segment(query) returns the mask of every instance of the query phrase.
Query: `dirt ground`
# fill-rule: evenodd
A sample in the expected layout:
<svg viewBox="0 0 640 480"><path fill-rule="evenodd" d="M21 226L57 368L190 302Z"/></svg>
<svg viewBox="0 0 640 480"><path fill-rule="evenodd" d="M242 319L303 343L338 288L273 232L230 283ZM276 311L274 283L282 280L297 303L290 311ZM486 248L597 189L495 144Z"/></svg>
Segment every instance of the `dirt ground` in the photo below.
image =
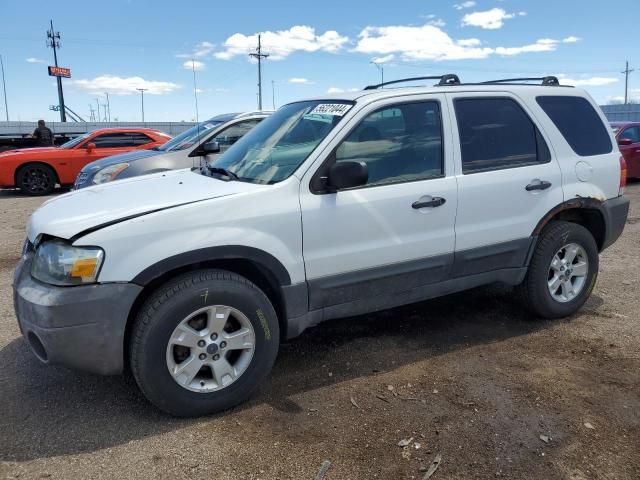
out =
<svg viewBox="0 0 640 480"><path fill-rule="evenodd" d="M19 256L28 216L43 200L0 191L0 478L98 479L177 478L210 479L315 479L323 460L332 462L324 479L420 479L438 453L443 459L432 479L514 478L519 479L640 479L640 183L626 189L633 203L624 236L601 256L601 273L593 296L578 315L561 321L535 321L523 313L507 288L483 288L377 314L324 323L283 346L271 378L251 401L226 413L206 418L187 420L169 418L148 404L133 385L120 377L101 377L40 365L20 336L11 301L11 274ZM404 449L397 442L412 439Z"/></svg>

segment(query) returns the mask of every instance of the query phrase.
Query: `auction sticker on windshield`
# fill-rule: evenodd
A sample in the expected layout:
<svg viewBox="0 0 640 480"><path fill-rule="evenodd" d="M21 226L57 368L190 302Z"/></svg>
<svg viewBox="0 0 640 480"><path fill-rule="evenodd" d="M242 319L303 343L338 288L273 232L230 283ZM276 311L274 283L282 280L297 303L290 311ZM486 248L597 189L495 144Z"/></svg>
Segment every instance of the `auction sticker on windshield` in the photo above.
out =
<svg viewBox="0 0 640 480"><path fill-rule="evenodd" d="M342 116L348 112L352 105L348 104L318 104L309 114L321 114L338 116Z"/></svg>

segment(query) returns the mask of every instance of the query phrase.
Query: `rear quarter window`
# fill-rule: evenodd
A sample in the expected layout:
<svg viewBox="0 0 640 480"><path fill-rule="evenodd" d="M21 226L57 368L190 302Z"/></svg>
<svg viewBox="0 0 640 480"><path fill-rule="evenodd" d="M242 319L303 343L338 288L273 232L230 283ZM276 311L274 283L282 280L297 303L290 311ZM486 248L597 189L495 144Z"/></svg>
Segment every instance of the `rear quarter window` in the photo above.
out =
<svg viewBox="0 0 640 480"><path fill-rule="evenodd" d="M608 131L597 113L589 101L582 97L568 96L537 96L536 101L556 126L575 153L581 156L591 156L611 153L612 145Z"/></svg>

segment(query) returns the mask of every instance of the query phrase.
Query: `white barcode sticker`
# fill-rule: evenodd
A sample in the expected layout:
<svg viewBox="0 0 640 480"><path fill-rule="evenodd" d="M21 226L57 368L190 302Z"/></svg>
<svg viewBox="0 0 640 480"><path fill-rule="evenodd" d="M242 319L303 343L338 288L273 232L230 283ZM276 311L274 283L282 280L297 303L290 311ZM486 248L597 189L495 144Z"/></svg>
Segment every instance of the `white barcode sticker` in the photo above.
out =
<svg viewBox="0 0 640 480"><path fill-rule="evenodd" d="M324 104L319 104L309 113L314 114L321 114L338 116L342 116L346 114L353 105L347 104L326 104L322 103Z"/></svg>

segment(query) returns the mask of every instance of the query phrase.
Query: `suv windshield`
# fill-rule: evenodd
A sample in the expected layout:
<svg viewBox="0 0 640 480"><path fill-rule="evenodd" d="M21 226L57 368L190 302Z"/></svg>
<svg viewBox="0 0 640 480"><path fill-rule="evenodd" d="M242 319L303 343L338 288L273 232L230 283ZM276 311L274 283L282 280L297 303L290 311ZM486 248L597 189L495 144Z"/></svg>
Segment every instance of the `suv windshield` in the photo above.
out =
<svg viewBox="0 0 640 480"><path fill-rule="evenodd" d="M225 171L230 173L230 177L244 181L263 184L271 184L279 182L289 177L304 161L348 111L354 103L343 101L304 101L284 106L249 132L223 154L208 164L211 171Z"/></svg>
<svg viewBox="0 0 640 480"><path fill-rule="evenodd" d="M80 135L59 146L59 148L67 149L70 149L74 147L83 141L90 136L90 133L85 133L87 134Z"/></svg>
<svg viewBox="0 0 640 480"><path fill-rule="evenodd" d="M157 147L157 150L164 151L176 151L185 149L197 143L213 128L218 126L224 122L217 121L206 121L194 126L175 137L161 146Z"/></svg>

